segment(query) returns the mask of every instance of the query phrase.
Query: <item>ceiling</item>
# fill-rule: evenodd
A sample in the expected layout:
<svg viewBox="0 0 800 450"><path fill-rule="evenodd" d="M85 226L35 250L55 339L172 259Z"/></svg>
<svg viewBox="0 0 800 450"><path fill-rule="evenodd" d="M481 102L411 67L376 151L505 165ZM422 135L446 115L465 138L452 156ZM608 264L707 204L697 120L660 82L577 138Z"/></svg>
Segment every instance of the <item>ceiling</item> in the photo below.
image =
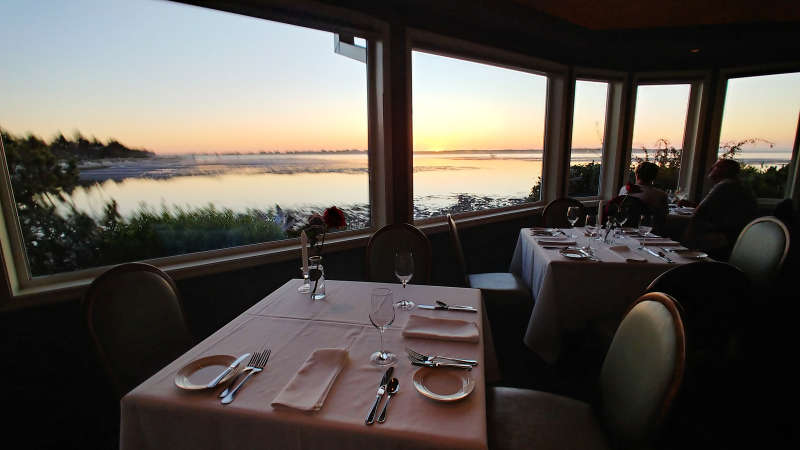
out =
<svg viewBox="0 0 800 450"><path fill-rule="evenodd" d="M597 30L611 30L657 28L677 28L707 25L727 25L784 22L800 22L800 1L795 0L556 0L511 0L515 3L525 6L585 28Z"/></svg>

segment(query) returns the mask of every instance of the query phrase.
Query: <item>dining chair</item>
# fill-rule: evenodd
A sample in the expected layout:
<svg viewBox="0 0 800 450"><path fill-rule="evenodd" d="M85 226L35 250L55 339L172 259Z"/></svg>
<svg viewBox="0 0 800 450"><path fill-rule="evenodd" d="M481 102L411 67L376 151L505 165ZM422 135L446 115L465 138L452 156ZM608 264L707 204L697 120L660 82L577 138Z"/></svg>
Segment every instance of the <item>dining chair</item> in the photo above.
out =
<svg viewBox="0 0 800 450"><path fill-rule="evenodd" d="M141 263L125 263L112 268L100 275L90 285L83 298L82 307L89 333L97 354L119 398L130 390L189 349L195 343L186 323L182 303L175 283L167 274L152 265Z"/></svg>
<svg viewBox="0 0 800 450"><path fill-rule="evenodd" d="M564 197L550 201L545 207L542 213L542 226L553 228L570 228L571 225L567 219L567 209L572 206L580 208L579 219L578 225L585 220L585 209L582 203L574 198Z"/></svg>
<svg viewBox="0 0 800 450"><path fill-rule="evenodd" d="M451 246L455 254L455 260L466 287L480 289L483 301L492 330L493 341L502 371L504 366L508 367L507 362L511 362L519 352L528 352L522 341L530 318L534 303L530 288L515 274L508 272L484 273L469 273L457 225L452 216L448 213L447 217Z"/></svg>
<svg viewBox="0 0 800 450"><path fill-rule="evenodd" d="M728 262L734 265L743 271L754 285L760 287L766 287L777 277L789 251L790 243L790 236L787 227L778 219L772 216L765 216L753 220L742 229L732 249Z"/></svg>
<svg viewBox="0 0 800 450"><path fill-rule="evenodd" d="M426 283L430 281L432 266L432 253L430 241L426 235L416 227L407 223L384 225L370 237L366 248L365 263L367 281L382 282L398 282L394 268L394 255L399 250L411 250L413 254L414 266L414 273L411 281Z"/></svg>
<svg viewBox="0 0 800 450"><path fill-rule="evenodd" d="M741 386L755 386L755 378L751 376L747 361L764 353L756 343L762 331L751 301L750 282L741 270L728 263L713 261L699 261L674 267L659 276L647 287L646 292L664 292L677 300L683 317L687 340L685 377L664 434L681 440L690 435L693 442L713 447L730 447L721 443L729 436L727 429L738 420L741 411L729 407L730 392L740 391ZM740 395L737 402L745 404L745 395Z"/></svg>
<svg viewBox="0 0 800 450"><path fill-rule="evenodd" d="M547 392L507 387L490 387L487 396L487 413L489 449L559 449L566 448L599 449L636 447L645 448L656 441L660 428L681 385L685 364L685 340L683 322L675 300L665 293L647 293L638 298L619 325L603 362L598 381L596 399L589 403Z"/></svg>
<svg viewBox="0 0 800 450"><path fill-rule="evenodd" d="M603 217L615 216L621 219L625 219L624 227L638 227L641 215L644 214L654 214L640 198L622 194L614 198L605 204L604 208ZM660 233L662 228L664 217L656 216L654 218L655 222L653 228L653 232Z"/></svg>

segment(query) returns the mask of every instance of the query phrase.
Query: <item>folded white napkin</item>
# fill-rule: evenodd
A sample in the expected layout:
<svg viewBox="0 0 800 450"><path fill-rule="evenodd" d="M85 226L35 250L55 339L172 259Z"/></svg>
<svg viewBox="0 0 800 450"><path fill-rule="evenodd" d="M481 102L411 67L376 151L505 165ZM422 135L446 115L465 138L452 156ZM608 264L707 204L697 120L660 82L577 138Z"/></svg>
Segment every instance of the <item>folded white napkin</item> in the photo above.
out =
<svg viewBox="0 0 800 450"><path fill-rule="evenodd" d="M403 336L409 338L420 338L435 339L475 343L479 342L479 331L476 323L471 321L427 317L411 314L402 332Z"/></svg>
<svg viewBox="0 0 800 450"><path fill-rule="evenodd" d="M622 245L614 246L608 248L615 253L624 258L626 262L646 262L647 260L645 257L635 253L628 246Z"/></svg>
<svg viewBox="0 0 800 450"><path fill-rule="evenodd" d="M538 244L547 246L560 245L567 246L572 245L576 245L576 241L572 240L569 240L565 238L561 239L557 238L548 238L546 239L541 239L537 240Z"/></svg>
<svg viewBox="0 0 800 450"><path fill-rule="evenodd" d="M300 369L273 401L270 406L283 406L305 411L316 411L321 409L331 387L348 360L348 353L347 349L327 348L315 350L308 358Z"/></svg>

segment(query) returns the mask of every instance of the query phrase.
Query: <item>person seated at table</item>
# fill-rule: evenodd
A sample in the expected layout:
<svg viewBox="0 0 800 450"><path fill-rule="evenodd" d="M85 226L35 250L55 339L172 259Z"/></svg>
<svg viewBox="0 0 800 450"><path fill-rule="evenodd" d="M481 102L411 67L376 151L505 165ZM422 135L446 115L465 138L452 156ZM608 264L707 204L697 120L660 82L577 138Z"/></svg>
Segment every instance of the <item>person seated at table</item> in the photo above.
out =
<svg viewBox="0 0 800 450"><path fill-rule="evenodd" d="M740 164L732 159L720 159L712 167L707 177L715 184L696 208L685 233L683 242L687 247L700 249L717 259L727 260L731 250L739 234L746 224L757 216L757 205L755 197L751 191L739 181ZM686 201L680 201L678 206L693 206L692 202Z"/></svg>
<svg viewBox="0 0 800 450"><path fill-rule="evenodd" d="M620 189L619 195L627 195L640 199L653 215L654 223L654 232L658 232L664 222L668 212L668 197L665 192L655 187L653 184L658 174L659 167L655 163L645 161L639 164L635 170L636 184L627 184Z"/></svg>

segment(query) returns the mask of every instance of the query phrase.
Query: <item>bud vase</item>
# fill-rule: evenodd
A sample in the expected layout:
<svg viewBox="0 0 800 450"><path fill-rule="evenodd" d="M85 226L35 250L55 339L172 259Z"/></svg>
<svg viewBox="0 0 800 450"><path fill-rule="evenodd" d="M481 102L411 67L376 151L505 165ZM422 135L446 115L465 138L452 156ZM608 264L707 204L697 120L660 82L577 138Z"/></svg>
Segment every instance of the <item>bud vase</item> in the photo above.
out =
<svg viewBox="0 0 800 450"><path fill-rule="evenodd" d="M322 264L322 256L311 256L309 259L309 271L310 293L311 300L322 300L325 296L325 279L324 268Z"/></svg>

